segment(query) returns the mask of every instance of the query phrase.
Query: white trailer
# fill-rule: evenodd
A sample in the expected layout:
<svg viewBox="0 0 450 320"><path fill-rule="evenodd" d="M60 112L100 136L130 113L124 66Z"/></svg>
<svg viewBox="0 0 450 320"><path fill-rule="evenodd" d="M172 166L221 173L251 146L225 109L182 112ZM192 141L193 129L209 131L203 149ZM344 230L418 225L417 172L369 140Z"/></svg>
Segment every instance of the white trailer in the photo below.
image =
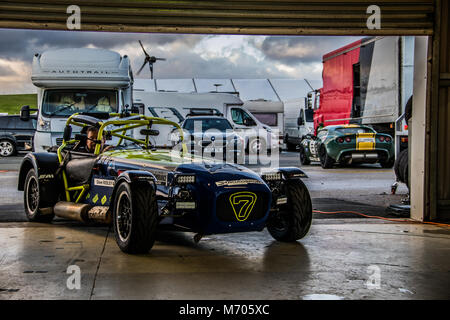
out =
<svg viewBox="0 0 450 320"><path fill-rule="evenodd" d="M129 59L126 55L122 56L116 52L102 49L80 48L72 48L47 51L41 54L34 54L31 79L34 85L38 87L37 100L38 109L37 116L37 128L34 139L34 147L36 152L43 152L53 146L61 143L65 124L68 117L72 114L78 112L102 113L119 112L126 106L132 106L132 89L133 79ZM29 111L24 113L29 115Z"/></svg>

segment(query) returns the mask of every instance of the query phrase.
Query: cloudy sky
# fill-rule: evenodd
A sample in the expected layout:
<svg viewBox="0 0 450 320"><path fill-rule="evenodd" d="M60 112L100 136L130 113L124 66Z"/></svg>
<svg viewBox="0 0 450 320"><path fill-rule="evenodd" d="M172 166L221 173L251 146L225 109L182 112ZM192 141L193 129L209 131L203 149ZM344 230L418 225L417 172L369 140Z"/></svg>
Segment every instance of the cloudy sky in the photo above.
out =
<svg viewBox="0 0 450 320"><path fill-rule="evenodd" d="M182 78L207 78L218 79L225 78L248 79L302 79L321 80L322 65L321 60L323 54L355 41L361 37L291 36L252 36L230 35L153 34L58 31L0 29L0 94L31 93L36 91L30 80L32 55L51 49L75 47L91 47L115 50L130 57L133 70L137 71L143 62L144 57L137 40L142 41L150 55L168 59L155 64L154 76L159 79ZM150 74L147 67L137 78L149 78Z"/></svg>

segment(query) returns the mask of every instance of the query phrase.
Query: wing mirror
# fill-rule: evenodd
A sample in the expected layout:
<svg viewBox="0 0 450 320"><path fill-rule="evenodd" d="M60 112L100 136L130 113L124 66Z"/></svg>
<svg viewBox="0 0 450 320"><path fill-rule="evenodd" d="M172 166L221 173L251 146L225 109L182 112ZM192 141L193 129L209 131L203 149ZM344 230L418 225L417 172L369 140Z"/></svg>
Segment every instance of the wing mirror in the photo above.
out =
<svg viewBox="0 0 450 320"><path fill-rule="evenodd" d="M20 119L23 121L28 121L32 118L36 118L36 116L31 116L30 113L32 111L38 111L38 109L31 108L27 105L23 106L22 105L20 112Z"/></svg>

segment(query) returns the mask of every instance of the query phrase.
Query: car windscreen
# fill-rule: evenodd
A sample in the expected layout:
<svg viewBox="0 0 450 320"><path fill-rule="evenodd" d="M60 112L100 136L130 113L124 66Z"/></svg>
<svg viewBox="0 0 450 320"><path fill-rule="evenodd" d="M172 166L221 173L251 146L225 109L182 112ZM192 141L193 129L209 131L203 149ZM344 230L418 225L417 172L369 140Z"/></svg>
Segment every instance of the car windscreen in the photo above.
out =
<svg viewBox="0 0 450 320"><path fill-rule="evenodd" d="M45 90L42 108L42 114L48 117L54 116L59 117L68 117L74 113L83 112L90 112L94 113L103 112L112 113L118 111L118 99L116 90L101 90L79 89L59 89L55 90Z"/></svg>
<svg viewBox="0 0 450 320"><path fill-rule="evenodd" d="M339 128L335 131L341 134L350 134L367 133L374 133L374 131L373 130L369 128L355 127L350 127L346 128Z"/></svg>
<svg viewBox="0 0 450 320"><path fill-rule="evenodd" d="M185 121L183 128L188 131L191 132L201 131L204 132L211 129L220 130L218 131L224 132L227 130L231 130L233 129L229 122L225 119L189 119Z"/></svg>

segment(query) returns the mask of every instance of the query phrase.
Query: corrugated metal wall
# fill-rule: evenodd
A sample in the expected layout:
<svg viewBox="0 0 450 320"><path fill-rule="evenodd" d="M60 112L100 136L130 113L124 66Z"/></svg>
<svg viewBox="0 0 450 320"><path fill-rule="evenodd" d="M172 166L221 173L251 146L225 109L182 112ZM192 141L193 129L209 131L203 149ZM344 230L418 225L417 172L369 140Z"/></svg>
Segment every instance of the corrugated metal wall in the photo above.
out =
<svg viewBox="0 0 450 320"><path fill-rule="evenodd" d="M438 205L437 208L437 218L441 220L444 218L450 218L450 43L449 39L450 35L450 6L448 1L442 1L441 19L440 28L439 73L438 133L437 140L437 164L436 168L437 176L437 182L436 189Z"/></svg>
<svg viewBox="0 0 450 320"><path fill-rule="evenodd" d="M288 34L292 35L313 34L341 35L360 34L430 35L433 31L433 22L434 0L382 0L372 1L350 0L345 1L325 0L220 0L213 1L201 0L168 0L164 1L150 0L75 0L26 0L6 1L0 0L0 28L23 28L67 30L66 23L68 15L65 11L69 5L78 5L81 9L81 30L104 31L197 33L260 34ZM371 15L366 13L368 5L377 4L381 10L381 29L369 30L366 26L367 18Z"/></svg>

